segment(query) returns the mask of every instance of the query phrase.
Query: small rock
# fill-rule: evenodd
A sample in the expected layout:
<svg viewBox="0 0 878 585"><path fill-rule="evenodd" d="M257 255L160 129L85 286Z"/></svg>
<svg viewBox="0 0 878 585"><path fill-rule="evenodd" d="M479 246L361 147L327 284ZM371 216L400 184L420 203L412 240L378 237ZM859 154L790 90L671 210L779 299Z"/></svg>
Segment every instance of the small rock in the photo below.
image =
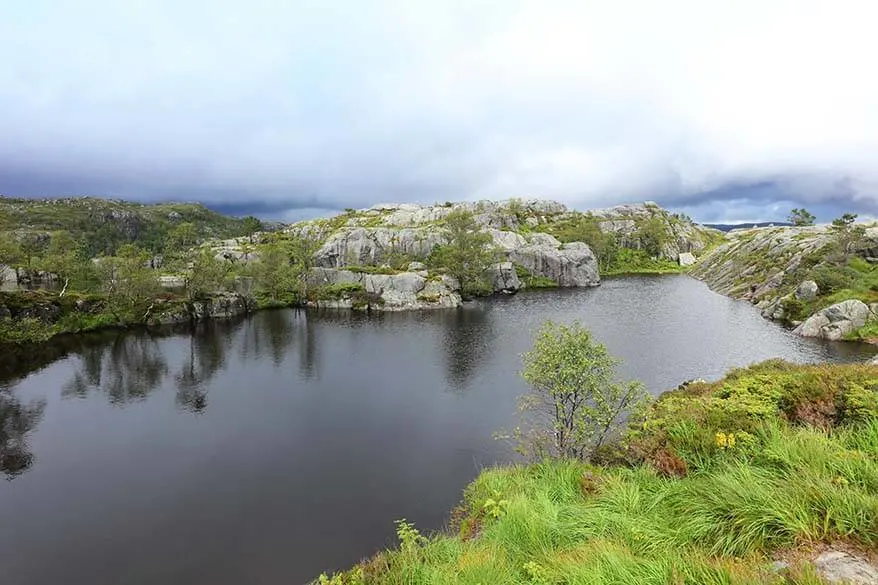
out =
<svg viewBox="0 0 878 585"><path fill-rule="evenodd" d="M774 573L778 574L786 572L790 568L790 564L785 561L774 561L770 566L770 570Z"/></svg>
<svg viewBox="0 0 878 585"><path fill-rule="evenodd" d="M845 552L830 550L819 555L814 561L814 565L821 577L830 583L847 583L853 585L878 585L878 569L866 561Z"/></svg>
<svg viewBox="0 0 878 585"><path fill-rule="evenodd" d="M175 275L163 275L158 277L159 284L162 288L171 289L180 289L184 288L186 284L184 277Z"/></svg>
<svg viewBox="0 0 878 585"><path fill-rule="evenodd" d="M690 266L696 264L696 257L692 253L688 252L683 252L685 253L680 253L678 257L678 261L680 266Z"/></svg>
<svg viewBox="0 0 878 585"><path fill-rule="evenodd" d="M415 272L426 270L426 265L421 262L413 261L408 264L408 271Z"/></svg>
<svg viewBox="0 0 878 585"><path fill-rule="evenodd" d="M807 280L800 283L797 288L795 294L796 298L805 301L811 301L818 295L819 291L817 283L812 280Z"/></svg>

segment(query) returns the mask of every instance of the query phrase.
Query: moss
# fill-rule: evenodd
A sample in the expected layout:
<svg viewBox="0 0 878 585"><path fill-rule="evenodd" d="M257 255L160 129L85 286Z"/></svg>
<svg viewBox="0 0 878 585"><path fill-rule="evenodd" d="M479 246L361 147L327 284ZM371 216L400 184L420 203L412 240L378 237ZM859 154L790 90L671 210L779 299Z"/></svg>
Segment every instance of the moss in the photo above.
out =
<svg viewBox="0 0 878 585"><path fill-rule="evenodd" d="M355 282L343 282L334 284L322 286L314 290L312 294L315 300L336 300L349 299L356 295L362 295L366 293L363 284Z"/></svg>
<svg viewBox="0 0 878 585"><path fill-rule="evenodd" d="M377 265L349 265L344 267L344 269L356 273L375 274L392 275L401 273L403 270L394 268L387 265L375 266Z"/></svg>
<svg viewBox="0 0 878 585"><path fill-rule="evenodd" d="M534 275L525 267L517 263L514 263L514 267L517 275L527 288L556 288L559 286L557 282L550 278L538 275Z"/></svg>
<svg viewBox="0 0 878 585"><path fill-rule="evenodd" d="M417 294L417 299L424 302L433 303L438 303L441 299L441 295L437 293L430 294L422 293Z"/></svg>
<svg viewBox="0 0 878 585"><path fill-rule="evenodd" d="M662 274L681 273L687 270L680 266L678 262L664 259L650 257L644 250L621 249L614 260L605 272L605 275L609 276L629 274Z"/></svg>

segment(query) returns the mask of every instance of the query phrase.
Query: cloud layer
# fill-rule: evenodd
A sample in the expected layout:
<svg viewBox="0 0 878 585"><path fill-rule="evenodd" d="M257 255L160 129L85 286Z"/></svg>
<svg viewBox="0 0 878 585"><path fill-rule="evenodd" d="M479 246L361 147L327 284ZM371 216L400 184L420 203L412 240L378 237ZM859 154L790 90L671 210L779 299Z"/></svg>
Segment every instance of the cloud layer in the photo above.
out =
<svg viewBox="0 0 878 585"><path fill-rule="evenodd" d="M581 208L649 198L704 219L780 219L791 206L809 205L825 220L843 209L878 216L878 76L874 76L874 56L878 54L878 6L870 1L621 1L449 0L349 2L209 1L30 0L4 9L0 30L0 192L12 195L94 194L145 199L186 199L289 216L308 210L365 206L381 201L422 201L543 196Z"/></svg>

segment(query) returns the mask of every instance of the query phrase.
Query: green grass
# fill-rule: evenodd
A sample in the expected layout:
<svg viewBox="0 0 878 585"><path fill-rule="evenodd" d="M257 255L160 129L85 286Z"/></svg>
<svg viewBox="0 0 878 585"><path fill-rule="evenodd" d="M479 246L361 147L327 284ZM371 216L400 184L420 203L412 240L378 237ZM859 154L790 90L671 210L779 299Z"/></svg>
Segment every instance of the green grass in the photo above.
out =
<svg viewBox="0 0 878 585"><path fill-rule="evenodd" d="M244 221L238 218L226 216L195 203L171 203L143 204L135 202L88 197L52 199L25 199L0 196L0 231L18 231L36 233L67 231L78 241L83 242L91 255L113 254L120 244L133 242L154 252L162 252L170 233L180 222L193 223L200 238L216 237L227 238L244 235Z"/></svg>
<svg viewBox="0 0 878 585"><path fill-rule="evenodd" d="M315 290L316 300L336 300L348 298L359 295L365 294L365 289L363 284L356 282L343 282L339 283L323 286Z"/></svg>
<svg viewBox="0 0 878 585"><path fill-rule="evenodd" d="M603 467L575 461L558 461L487 469L466 490L463 503L455 513L452 533L423 538L401 530L402 546L382 553L349 572L321 581L334 584L589 584L814 584L821 583L801 553L784 579L770 571L771 559L790 551L800 553L819 543L842 541L856 548L873 551L878 541L878 367L861 365L829 366L799 366L774 361L734 372L718 383L693 384L662 398L614 451L606 453Z"/></svg>
<svg viewBox="0 0 878 585"><path fill-rule="evenodd" d="M526 288L557 288L558 284L555 280L543 276L533 275L528 269L518 263L514 264L517 276L525 284Z"/></svg>
<svg viewBox="0 0 878 585"><path fill-rule="evenodd" d="M602 276L613 276L629 274L672 274L685 272L686 268L680 266L678 262L666 259L652 258L645 251L623 248L618 253L612 264L602 272Z"/></svg>

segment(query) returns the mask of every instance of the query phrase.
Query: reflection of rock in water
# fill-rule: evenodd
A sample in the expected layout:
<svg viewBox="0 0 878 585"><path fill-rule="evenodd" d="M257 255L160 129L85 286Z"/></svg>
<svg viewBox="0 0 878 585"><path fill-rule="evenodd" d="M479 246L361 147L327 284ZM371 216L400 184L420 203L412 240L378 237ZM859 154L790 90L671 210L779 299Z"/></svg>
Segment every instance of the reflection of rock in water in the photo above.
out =
<svg viewBox="0 0 878 585"><path fill-rule="evenodd" d="M136 401L144 400L162 381L168 373L167 363L158 344L151 336L145 335L121 335L113 340L109 345L85 347L79 352L80 366L71 380L66 383L61 394L67 396L73 395L83 397L90 391L95 390L105 393L112 404L122 405Z"/></svg>
<svg viewBox="0 0 878 585"><path fill-rule="evenodd" d="M34 401L27 405L23 405L10 391L0 389L0 470L10 479L25 472L33 465L34 459L33 455L28 449L26 435L36 427L42 418L45 407L45 401Z"/></svg>
<svg viewBox="0 0 878 585"><path fill-rule="evenodd" d="M446 356L446 364L447 378L450 385L458 391L462 391L476 371L484 361L493 346L494 332L484 311L477 308L449 312L444 318L445 331L443 346Z"/></svg>

